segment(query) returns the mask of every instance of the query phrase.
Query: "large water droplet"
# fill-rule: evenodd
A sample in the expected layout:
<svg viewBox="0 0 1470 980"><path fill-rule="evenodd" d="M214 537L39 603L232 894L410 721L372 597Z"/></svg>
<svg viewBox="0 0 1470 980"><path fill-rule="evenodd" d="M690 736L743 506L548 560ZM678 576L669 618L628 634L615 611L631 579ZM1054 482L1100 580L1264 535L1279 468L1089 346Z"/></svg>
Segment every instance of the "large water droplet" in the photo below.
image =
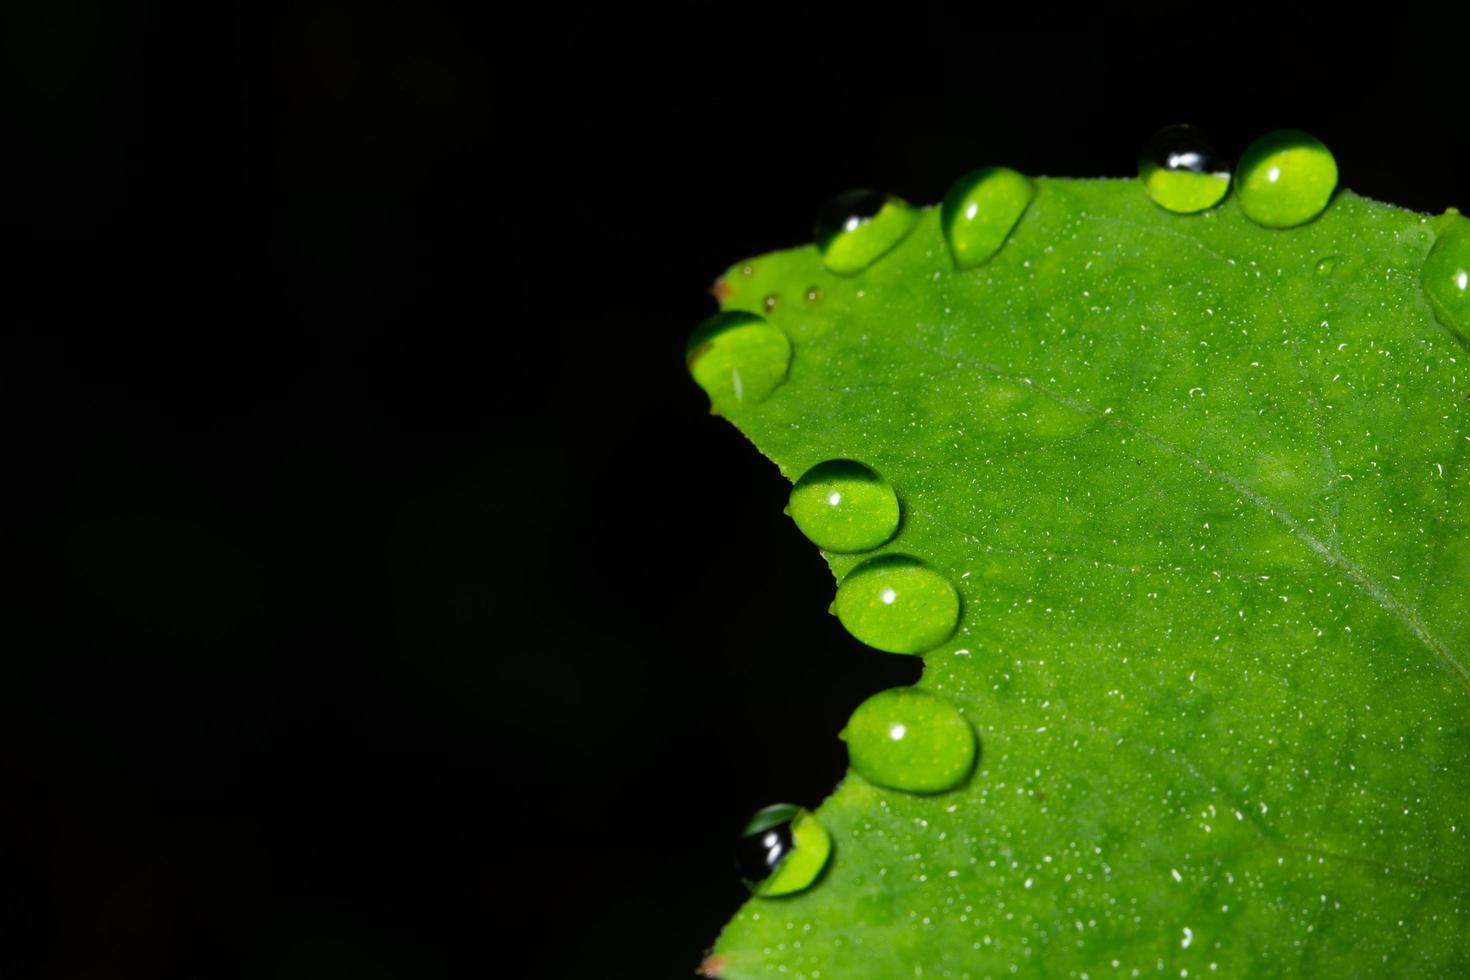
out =
<svg viewBox="0 0 1470 980"><path fill-rule="evenodd" d="M834 273L846 276L856 275L899 244L912 231L920 213L901 198L870 190L853 190L836 196L820 212L814 227L814 239L826 267Z"/></svg>
<svg viewBox="0 0 1470 980"><path fill-rule="evenodd" d="M968 173L953 184L947 193L941 207L941 226L956 268L967 269L982 264L999 251L1035 196L1035 185L1025 175L1006 167L985 167Z"/></svg>
<svg viewBox="0 0 1470 980"><path fill-rule="evenodd" d="M1463 338L1470 338L1470 220L1451 214L1436 221L1439 232L1421 270L1421 284L1436 316L1444 326Z"/></svg>
<svg viewBox="0 0 1470 980"><path fill-rule="evenodd" d="M1164 127L1149 140L1139 160L1139 177L1150 197L1165 209L1178 213L1194 213L1213 207L1227 194L1230 182L1229 167L1217 154L1208 141L1192 127L1180 124Z"/></svg>
<svg viewBox="0 0 1470 980"><path fill-rule="evenodd" d="M919 654L938 646L952 634L958 622L960 610L959 596L953 585L945 576L915 558L899 555L884 555L865 562L847 575L838 588L834 605L839 620L854 637L871 647L890 653Z"/></svg>
<svg viewBox="0 0 1470 980"><path fill-rule="evenodd" d="M801 807L789 804L776 804L758 811L749 821L736 847L736 862L741 877L754 894L765 897L787 895L806 889L817 879L830 857L832 845L829 833L811 812Z"/></svg>
<svg viewBox="0 0 1470 980"><path fill-rule="evenodd" d="M691 375L709 396L713 411L724 413L761 402L785 380L791 357L791 345L786 336L757 314L740 311L726 311L708 318L694 332L689 341L685 358Z"/></svg>
<svg viewBox="0 0 1470 980"><path fill-rule="evenodd" d="M962 783L973 769L978 747L975 732L952 702L917 688L899 688L881 692L865 700L853 713L841 735L847 743L851 765L868 781L885 787L917 793L934 793L953 789Z"/></svg>
<svg viewBox="0 0 1470 980"><path fill-rule="evenodd" d="M1316 218L1327 207L1337 183L1338 170L1334 157L1323 143L1307 133L1293 130L1279 130L1258 138L1245 149L1237 169L1237 195L1242 209L1250 219L1260 225L1276 228L1294 227Z"/></svg>
<svg viewBox="0 0 1470 980"><path fill-rule="evenodd" d="M1325 277L1331 276L1337 264L1337 257L1335 256L1327 256L1318 261L1315 267L1315 270L1318 276Z"/></svg>
<svg viewBox="0 0 1470 980"><path fill-rule="evenodd" d="M822 549L834 552L861 552L876 548L893 536L899 526L900 512L897 497L890 483L870 468L852 460L830 460L812 467L797 482L790 496L789 512L803 534Z"/></svg>

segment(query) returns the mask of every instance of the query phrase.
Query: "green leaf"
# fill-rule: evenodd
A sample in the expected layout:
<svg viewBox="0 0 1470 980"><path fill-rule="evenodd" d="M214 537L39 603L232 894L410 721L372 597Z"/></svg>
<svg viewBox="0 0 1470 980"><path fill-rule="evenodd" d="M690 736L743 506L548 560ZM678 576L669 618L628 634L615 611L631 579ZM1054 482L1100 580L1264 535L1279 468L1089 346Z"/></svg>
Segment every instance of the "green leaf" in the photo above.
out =
<svg viewBox="0 0 1470 980"><path fill-rule="evenodd" d="M909 554L949 577L963 597L959 630L926 655L921 687L954 701L979 734L981 756L961 789L927 797L876 787L851 771L818 813L835 842L828 871L810 891L784 899L751 899L722 933L704 969L732 980L1024 976L1470 976L1470 490L1470 368L1462 342L1434 319L1419 273L1436 234L1430 219L1341 191L1319 220L1285 231L1251 224L1234 198L1204 215L1176 215L1153 205L1137 181L1047 179L1003 248L989 263L957 273L932 208L894 250L852 279L830 274L810 246L734 266L721 289L726 308L762 312L763 297L779 297L768 317L794 345L788 380L765 401L729 417L792 480L825 459L856 459L892 482L904 509L900 532L872 553L826 555L838 579L875 554Z"/></svg>

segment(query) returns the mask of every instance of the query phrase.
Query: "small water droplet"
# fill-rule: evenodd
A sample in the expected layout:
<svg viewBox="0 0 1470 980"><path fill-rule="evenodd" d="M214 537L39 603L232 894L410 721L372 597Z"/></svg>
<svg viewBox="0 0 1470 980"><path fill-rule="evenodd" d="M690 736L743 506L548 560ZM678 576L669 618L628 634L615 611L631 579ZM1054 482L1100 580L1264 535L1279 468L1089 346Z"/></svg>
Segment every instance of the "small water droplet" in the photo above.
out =
<svg viewBox="0 0 1470 980"><path fill-rule="evenodd" d="M1237 197L1246 216L1258 224L1274 228L1294 227L1316 218L1327 207L1337 183L1338 169L1332 153L1321 141L1306 133L1294 130L1279 130L1258 138L1245 149L1237 169Z"/></svg>
<svg viewBox="0 0 1470 980"><path fill-rule="evenodd" d="M963 270L982 264L998 253L1034 198L1036 191L1033 182L1023 174L1005 167L985 167L967 173L951 186L941 206L941 227L956 267Z"/></svg>
<svg viewBox="0 0 1470 980"><path fill-rule="evenodd" d="M772 293L765 296L763 300L763 309L768 314L775 310L780 298L778 294Z"/></svg>
<svg viewBox="0 0 1470 980"><path fill-rule="evenodd" d="M901 555L884 555L862 563L845 577L837 590L835 605L838 618L853 636L868 646L890 653L919 654L941 645L954 631L959 621L960 603L957 591L945 576L917 559Z"/></svg>
<svg viewBox="0 0 1470 980"><path fill-rule="evenodd" d="M686 363L692 376L710 398L713 411L722 413L762 402L785 380L791 357L791 345L786 336L757 314L741 311L726 311L708 318L692 334L686 352Z"/></svg>
<svg viewBox="0 0 1470 980"><path fill-rule="evenodd" d="M854 711L842 733L852 767L868 781L881 786L916 793L936 793L956 788L970 775L977 755L977 740L974 731L954 704L943 698L916 688L896 688L879 693L867 699Z"/></svg>
<svg viewBox="0 0 1470 980"><path fill-rule="evenodd" d="M814 227L814 240L825 265L831 272L846 276L856 275L899 244L917 224L919 212L900 198L871 190L862 189L845 192L832 199L820 212Z"/></svg>
<svg viewBox="0 0 1470 980"><path fill-rule="evenodd" d="M821 300L822 296L822 292L820 288L816 286L811 286L806 290L805 299L809 302L817 302Z"/></svg>
<svg viewBox="0 0 1470 980"><path fill-rule="evenodd" d="M1178 213L1194 213L1208 209L1222 200L1228 191L1231 177L1228 165L1218 155L1211 144L1193 127L1181 124L1164 127L1149 140L1139 160L1139 177L1150 197L1165 209Z"/></svg>
<svg viewBox="0 0 1470 980"><path fill-rule="evenodd" d="M803 534L820 548L834 552L862 552L878 547L893 536L899 526L900 512L897 496L891 484L871 468L855 461L839 459L826 461L811 468L797 481L790 496L789 509L792 517Z"/></svg>
<svg viewBox="0 0 1470 980"><path fill-rule="evenodd" d="M786 895L805 890L816 880L826 865L832 850L831 839L827 830L809 810L790 804L776 804L758 811L747 824L736 847L736 861L739 874L753 893L764 898Z"/></svg>
<svg viewBox="0 0 1470 980"><path fill-rule="evenodd" d="M1457 215L1448 215L1436 222L1438 234L1421 270L1421 284L1437 317L1444 326L1463 338L1470 338L1470 221Z"/></svg>
<svg viewBox="0 0 1470 980"><path fill-rule="evenodd" d="M1316 271L1317 275L1325 277L1330 276L1333 272L1337 263L1337 256L1326 256L1319 261L1316 265Z"/></svg>

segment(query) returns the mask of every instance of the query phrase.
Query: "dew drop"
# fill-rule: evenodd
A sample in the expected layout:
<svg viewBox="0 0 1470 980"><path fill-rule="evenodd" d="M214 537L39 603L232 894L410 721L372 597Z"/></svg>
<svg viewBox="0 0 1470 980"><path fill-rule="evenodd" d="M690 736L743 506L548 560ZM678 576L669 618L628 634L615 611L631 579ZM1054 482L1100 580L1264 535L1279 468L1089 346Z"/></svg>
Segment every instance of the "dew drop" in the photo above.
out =
<svg viewBox="0 0 1470 980"><path fill-rule="evenodd" d="M956 268L968 269L984 263L998 253L1035 196L1035 185L1025 175L1005 167L985 167L970 172L955 182L948 191L941 206L941 227Z"/></svg>
<svg viewBox="0 0 1470 980"><path fill-rule="evenodd" d="M845 192L832 199L820 212L814 227L814 238L825 265L831 272L846 276L856 275L899 244L917 224L919 212L905 201L895 196L865 189Z"/></svg>
<svg viewBox="0 0 1470 980"><path fill-rule="evenodd" d="M713 412L724 413L761 402L785 380L791 357L791 345L786 336L757 314L741 311L726 311L708 318L692 333L686 352L686 363L692 376L710 398Z"/></svg>
<svg viewBox="0 0 1470 980"><path fill-rule="evenodd" d="M1294 227L1316 218L1327 206L1337 183L1338 169L1332 153L1323 143L1307 133L1294 130L1279 130L1258 138L1245 149L1237 169L1237 194L1243 211L1254 223L1273 228Z"/></svg>
<svg viewBox="0 0 1470 980"><path fill-rule="evenodd" d="M891 484L871 468L852 460L838 459L816 464L798 480L791 493L788 509L797 526L808 539L826 551L846 553L868 551L890 539L897 530L900 518L899 502Z"/></svg>
<svg viewBox="0 0 1470 980"><path fill-rule="evenodd" d="M736 861L739 874L753 893L763 897L774 897L796 893L809 887L819 876L829 860L833 845L828 831L809 810L790 804L776 804L758 811L747 824L736 847Z"/></svg>
<svg viewBox="0 0 1470 980"><path fill-rule="evenodd" d="M1324 277L1330 276L1335 269L1337 262L1337 256L1326 256L1317 263L1315 268L1317 275Z"/></svg>
<svg viewBox="0 0 1470 980"><path fill-rule="evenodd" d="M1163 127L1149 141L1139 159L1139 177L1150 197L1163 208L1176 213L1194 213L1208 209L1222 200L1228 191L1231 177L1228 166L1204 137L1192 127L1180 124Z"/></svg>
<svg viewBox="0 0 1470 980"><path fill-rule="evenodd" d="M816 286L810 286L805 293L805 298L807 302L812 303L820 301L822 297L822 292L820 288Z"/></svg>
<svg viewBox="0 0 1470 980"><path fill-rule="evenodd" d="M959 596L953 585L945 576L917 559L901 555L884 555L864 562L846 576L837 589L835 604L837 616L847 630L860 641L876 649L891 653L920 654L941 644L953 633L958 623L960 608Z"/></svg>
<svg viewBox="0 0 1470 980"><path fill-rule="evenodd" d="M974 731L952 702L917 688L895 688L871 696L854 711L842 733L852 767L868 781L881 786L916 793L938 793L958 787L972 772L977 753L977 740Z"/></svg>
<svg viewBox="0 0 1470 980"><path fill-rule="evenodd" d="M1436 222L1439 232L1421 270L1421 284L1437 318L1444 326L1463 338L1470 337L1470 220L1450 213Z"/></svg>
<svg viewBox="0 0 1470 980"><path fill-rule="evenodd" d="M768 314L774 311L780 299L779 294L772 293L765 296L763 300L763 309Z"/></svg>

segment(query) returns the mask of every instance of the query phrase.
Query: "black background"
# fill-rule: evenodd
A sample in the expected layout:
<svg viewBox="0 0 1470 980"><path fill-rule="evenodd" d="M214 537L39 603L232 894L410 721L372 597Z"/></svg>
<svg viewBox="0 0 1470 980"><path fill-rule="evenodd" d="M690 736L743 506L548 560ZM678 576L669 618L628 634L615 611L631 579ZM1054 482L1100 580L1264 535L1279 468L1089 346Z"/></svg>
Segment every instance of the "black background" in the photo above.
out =
<svg viewBox="0 0 1470 980"><path fill-rule="evenodd" d="M501 976L687 976L740 898L727 846L748 811L775 800L817 803L845 765L835 732L864 695L917 677L918 663L861 649L826 613L831 577L783 515L784 480L707 406L682 369L683 338L714 306L705 289L731 261L805 240L820 202L848 186L876 186L928 204L961 172L989 162L1055 175L1128 175L1149 132L1177 120L1204 125L1232 158L1253 135L1283 125L1309 129L1336 151L1346 187L1425 211L1470 204L1465 77L1444 21L1397 7L1369 23L1238 7L1134 4L1085 11L904 2L879 15L826 3L563 6L493 12L434 5L53 2L6 8L0 40L10 109L4 233L25 257L8 261L4 375L14 571L0 678L0 973L7 977L404 977Z"/></svg>

